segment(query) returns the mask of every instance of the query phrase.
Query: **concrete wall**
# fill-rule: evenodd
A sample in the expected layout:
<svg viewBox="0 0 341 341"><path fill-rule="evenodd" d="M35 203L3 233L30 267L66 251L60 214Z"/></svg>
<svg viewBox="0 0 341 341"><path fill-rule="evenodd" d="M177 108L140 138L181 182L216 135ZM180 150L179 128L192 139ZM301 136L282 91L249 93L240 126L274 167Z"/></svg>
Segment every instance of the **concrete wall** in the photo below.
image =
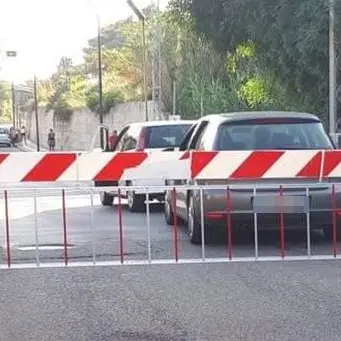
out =
<svg viewBox="0 0 341 341"><path fill-rule="evenodd" d="M99 122L99 117L88 109L77 110L73 113L69 122L64 122L57 119L54 115L53 111L46 112L42 110L39 113L39 135L41 147L47 147L47 135L50 128L53 128L56 134L56 150L89 150L91 145L92 140ZM111 109L110 113L104 116L104 123L109 125L111 130L114 129L121 130L127 124L134 122L145 121L145 102L130 102L119 104ZM31 141L36 142L36 125L34 112L26 113L26 124L28 137ZM152 102L148 102L149 114L149 120L157 120L161 117L153 117L152 112ZM99 147L99 139L97 139L96 146Z"/></svg>

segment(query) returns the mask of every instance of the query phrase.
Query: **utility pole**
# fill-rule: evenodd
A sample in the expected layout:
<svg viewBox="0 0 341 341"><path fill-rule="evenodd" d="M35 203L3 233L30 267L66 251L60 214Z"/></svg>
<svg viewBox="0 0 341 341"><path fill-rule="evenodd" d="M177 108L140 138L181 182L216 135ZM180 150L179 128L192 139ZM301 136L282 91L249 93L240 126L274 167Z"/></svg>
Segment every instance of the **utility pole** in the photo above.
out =
<svg viewBox="0 0 341 341"><path fill-rule="evenodd" d="M152 21L153 25L152 32L152 88L153 110L153 118L159 117L161 113L162 94L161 71L162 63L161 56L161 24L159 19L160 7L160 0L152 0L151 4L153 7L153 16Z"/></svg>
<svg viewBox="0 0 341 341"><path fill-rule="evenodd" d="M16 100L15 91L14 82L12 81L11 89L12 101L12 124L15 129L16 126Z"/></svg>
<svg viewBox="0 0 341 341"><path fill-rule="evenodd" d="M103 86L102 65L102 50L101 33L101 29L100 20L98 15L96 15L97 19L97 30L98 32L97 37L97 41L98 63L98 77L99 99L99 117L100 125L103 125ZM104 149L104 139L103 128L100 128L100 140L101 148Z"/></svg>
<svg viewBox="0 0 341 341"><path fill-rule="evenodd" d="M147 73L146 52L146 39L145 26L146 18L144 14L135 4L133 0L127 0L127 3L132 10L138 18L142 23L142 41L143 47L142 45L143 52L142 50L143 56L143 90L144 94L145 110L145 120L147 121L149 120L148 113L148 102L147 81Z"/></svg>
<svg viewBox="0 0 341 341"><path fill-rule="evenodd" d="M37 80L35 74L34 76L34 104L35 114L36 132L36 136L37 152L41 151L40 150L40 144L39 131L39 127L38 109L38 104L37 85Z"/></svg>
<svg viewBox="0 0 341 341"><path fill-rule="evenodd" d="M329 130L330 134L335 134L335 130L336 110L337 106L336 105L336 66L335 43L335 15L334 0L329 0Z"/></svg>

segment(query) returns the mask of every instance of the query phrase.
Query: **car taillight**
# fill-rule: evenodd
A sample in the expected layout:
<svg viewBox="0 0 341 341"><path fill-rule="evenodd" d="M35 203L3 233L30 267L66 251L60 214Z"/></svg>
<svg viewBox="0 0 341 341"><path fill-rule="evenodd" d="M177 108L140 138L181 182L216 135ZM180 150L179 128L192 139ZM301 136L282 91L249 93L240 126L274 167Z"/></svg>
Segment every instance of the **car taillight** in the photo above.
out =
<svg viewBox="0 0 341 341"><path fill-rule="evenodd" d="M139 151L143 151L145 149L146 141L146 128L142 128L137 145L136 150Z"/></svg>

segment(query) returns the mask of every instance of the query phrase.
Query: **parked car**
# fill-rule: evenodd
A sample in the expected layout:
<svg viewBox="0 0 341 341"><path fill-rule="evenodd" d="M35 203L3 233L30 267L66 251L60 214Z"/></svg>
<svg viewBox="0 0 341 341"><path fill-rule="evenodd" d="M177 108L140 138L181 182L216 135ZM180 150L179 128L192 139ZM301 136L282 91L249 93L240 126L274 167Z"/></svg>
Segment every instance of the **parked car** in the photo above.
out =
<svg viewBox="0 0 341 341"><path fill-rule="evenodd" d="M201 118L188 132L180 146L180 150L196 151L211 151L289 149L305 150L316 149L335 149L335 145L326 133L320 120L315 116L310 114L291 112L239 112L235 113L212 115ZM234 229L247 228L253 227L253 187L262 184L262 192L272 196L278 195L280 184L295 184L295 189L284 189L284 194L295 194L305 195L307 186L310 190L310 208L315 211L311 213L311 228L323 228L327 235L331 235L331 186L326 183L317 188L312 181L302 179L298 180L278 179L270 180L262 180L248 181L249 188L237 189L231 189L230 196L233 210L241 213L231 214ZM176 215L187 224L191 243L201 243L200 194L198 190L178 190L176 196ZM203 194L203 199L205 223L205 232L208 237L226 225L227 208L226 210L226 189L204 189ZM278 228L279 217L277 213L260 215L257 229L265 229ZM294 228L306 228L305 214L286 214L285 225ZM174 215L172 194L169 190L166 194L164 209L165 219L170 226L174 221ZM202 182L198 181L197 184L231 185L237 182L224 180L210 180ZM194 184L191 180L168 182L172 185L179 185ZM340 198L341 190L337 187L337 198ZM272 188L263 188L269 183ZM263 139L268 134L269 140ZM314 212L320 209L325 212ZM341 202L337 202L339 208Z"/></svg>
<svg viewBox="0 0 341 341"><path fill-rule="evenodd" d="M114 151L126 152L139 151L153 152L154 151L173 151L177 149L182 141L187 131L196 121L186 120L178 120L176 121L154 121L135 123L130 124L123 128L119 134L116 143L114 147ZM128 206L131 211L139 212L145 210L145 190L141 190L135 191L130 191L122 192L122 196L128 198ZM146 185L153 186L160 186L164 185L164 181L146 181L141 180L133 182L129 181L124 183L124 185L131 186L142 186ZM112 205L115 193L101 192L100 194L102 205ZM163 203L165 196L165 192L161 189L149 194L149 199ZM116 186L118 183L111 183L110 186ZM105 186L105 183L100 184Z"/></svg>
<svg viewBox="0 0 341 341"><path fill-rule="evenodd" d="M12 146L12 143L11 138L9 132L6 128L0 128L0 145L10 147Z"/></svg>

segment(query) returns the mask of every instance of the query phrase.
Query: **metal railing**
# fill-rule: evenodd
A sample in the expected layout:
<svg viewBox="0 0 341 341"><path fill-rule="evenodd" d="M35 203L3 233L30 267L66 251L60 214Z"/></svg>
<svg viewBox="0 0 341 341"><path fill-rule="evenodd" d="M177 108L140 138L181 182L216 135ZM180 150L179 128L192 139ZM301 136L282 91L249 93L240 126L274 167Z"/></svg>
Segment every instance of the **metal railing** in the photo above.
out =
<svg viewBox="0 0 341 341"><path fill-rule="evenodd" d="M338 184L322 184L328 195L327 202L324 207L316 208L310 206L313 191L322 188L321 184L294 185L290 184L276 185L266 184L253 187L246 185L212 186L128 186L99 188L95 187L58 188L54 187L44 189L44 191L56 191L60 194L61 212L61 225L59 230L62 236L62 246L63 252L62 261L43 262L40 250L37 201L39 188L24 189L20 188L6 189L2 190L3 195L4 225L4 262L0 265L0 269L36 267L77 266L104 266L123 265L201 263L261 261L331 259L339 259L338 248L338 216L341 210L338 206L341 194ZM209 198L206 191L218 190L224 194L226 209L220 212L227 238L225 257L207 257L207 247L206 242L208 229L201 227L201 245L197 246L191 246L189 241L182 248L194 248L198 252L200 247L200 258L182 257L180 247L180 236L181 232L177 210L176 200L178 191L193 191L199 196L200 226L206 226L210 215L204 210ZM32 193L33 198L34 222L34 240L35 262L15 262L12 257L13 247L11 240L11 218L9 210L11 193L24 191ZM116 256L106 260L98 260L98 245L94 212L94 197L104 190L117 195L117 216L116 233L118 237L118 261ZM73 260L69 250L69 236L67 194L72 189L73 194L86 194L90 200L89 204L91 239L91 250L86 254L85 261ZM135 259L126 256L125 243L125 226L123 210L122 193L127 191L144 190L146 210L145 215L145 225L140 224L145 233L146 239L146 249L143 253L143 259ZM151 223L151 194L157 190L168 191L171 196L171 206L175 216L172 231L172 257L153 259ZM293 256L287 255L285 251L286 215L297 214L305 216L306 251L303 255ZM328 254L313 254L311 242L311 213L326 213L326 220L330 214L331 221L324 222L332 227L332 238ZM278 254L261 256L259 252L260 217L267 214L277 215L280 247ZM253 222L253 256L239 256L234 254L233 232L239 231L234 224L235 215L251 215ZM253 200L253 206L249 209L238 209L233 201L237 190L247 191ZM270 191L275 203L273 206L263 191ZM293 204L293 197L301 199ZM291 200L290 205L285 204L286 199Z"/></svg>

